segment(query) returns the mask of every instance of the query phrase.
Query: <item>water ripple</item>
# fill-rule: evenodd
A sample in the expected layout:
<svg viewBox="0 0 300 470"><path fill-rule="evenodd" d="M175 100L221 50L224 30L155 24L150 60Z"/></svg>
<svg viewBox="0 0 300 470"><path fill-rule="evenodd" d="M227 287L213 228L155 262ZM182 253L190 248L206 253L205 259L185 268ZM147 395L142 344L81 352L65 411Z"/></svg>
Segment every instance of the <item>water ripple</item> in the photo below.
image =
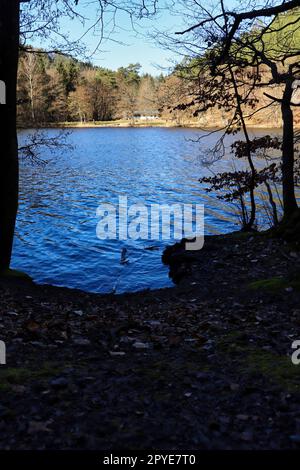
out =
<svg viewBox="0 0 300 470"><path fill-rule="evenodd" d="M21 166L20 185L20 206L14 248L13 265L31 275L37 282L78 288L93 292L120 292L169 286L168 269L161 264L161 254L167 242L100 240L96 239L96 210L99 204L105 202L117 203L119 195L127 195L129 204L137 202L149 203L204 203L206 216L206 234L227 232L236 228L233 208L205 191L197 180L207 172L200 164L198 157L203 148L187 139L197 138L199 131L194 129L100 129L75 129L70 138L74 149L53 155L48 150L42 157L49 163L42 167L23 162ZM120 254L123 247L127 248L129 264L120 265ZM232 163L225 159L219 163L219 171L229 170ZM26 137L26 132L20 132L20 142ZM158 249L153 250L144 249L154 244ZM58 131L48 130L49 135L55 135Z"/></svg>

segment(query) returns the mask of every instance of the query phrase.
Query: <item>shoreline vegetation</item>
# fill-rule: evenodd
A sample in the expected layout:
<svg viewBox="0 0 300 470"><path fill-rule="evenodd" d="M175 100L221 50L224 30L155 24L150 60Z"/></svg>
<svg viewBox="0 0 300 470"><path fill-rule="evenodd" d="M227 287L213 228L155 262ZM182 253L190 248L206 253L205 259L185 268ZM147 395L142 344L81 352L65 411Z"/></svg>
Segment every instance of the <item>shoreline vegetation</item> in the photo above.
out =
<svg viewBox="0 0 300 470"><path fill-rule="evenodd" d="M191 77L189 81L183 64L168 75L152 76L148 74L142 74L140 64L130 64L115 71L100 67L95 67L90 64L54 54L50 55L42 51L34 51L29 48L29 52L21 53L18 77L18 126L29 128L46 126L51 127L85 128L102 127L179 127L211 129L216 127L227 128L232 119L232 113L215 106L199 113L196 104L190 105L191 95L197 103L197 86ZM275 103L272 107L264 106L260 110L257 103L255 110L246 106L245 123L250 127L260 129L271 129L283 126L279 103ZM255 91L252 97L259 102L265 100L264 88ZM294 112L294 121L296 129L300 127L299 113L296 108ZM269 75L263 70L263 77L267 80Z"/></svg>
<svg viewBox="0 0 300 470"><path fill-rule="evenodd" d="M213 449L297 449L300 444L298 424L300 397L300 369L291 363L292 341L298 338L300 293L299 253L290 245L265 233L236 233L206 237L204 248L198 252L185 252L182 242L166 249L162 260L170 267L170 274L177 283L173 288L116 295L91 294L70 289L36 284L27 280L0 279L1 335L7 346L7 366L0 370L2 397L0 412L6 431L0 435L1 448L18 450L35 449L86 449L145 448L186 450Z"/></svg>
<svg viewBox="0 0 300 470"><path fill-rule="evenodd" d="M39 125L38 129L55 128L61 129L64 128L137 128L149 128L153 127L170 128L187 128L203 130L211 130L218 129L222 130L224 123L214 121L214 123L210 125L206 123L205 125L198 122L190 121L179 122L160 119L153 121L139 121L137 120L133 122L129 120L96 121L94 122L53 122L43 123ZM258 123L248 127L253 130L266 129L280 131L283 127L274 126L274 122L268 126L268 122L260 124ZM20 125L19 130L24 130L31 127L21 127ZM294 127L296 129L300 129L300 123Z"/></svg>

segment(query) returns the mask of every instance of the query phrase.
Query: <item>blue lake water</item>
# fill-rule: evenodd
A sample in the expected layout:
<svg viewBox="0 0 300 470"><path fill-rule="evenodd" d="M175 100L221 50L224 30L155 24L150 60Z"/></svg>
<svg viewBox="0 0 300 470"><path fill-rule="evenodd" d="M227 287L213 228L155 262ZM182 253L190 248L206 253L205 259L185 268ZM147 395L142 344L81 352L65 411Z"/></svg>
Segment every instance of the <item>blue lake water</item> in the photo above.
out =
<svg viewBox="0 0 300 470"><path fill-rule="evenodd" d="M73 148L56 151L45 150L42 157L48 163L44 165L38 165L26 160L21 162L20 186L20 204L13 255L13 267L27 272L37 282L82 289L91 292L121 292L164 287L172 285L168 277L168 270L161 262L162 251L169 241L133 240L99 240L96 235L96 227L99 219L96 215L97 207L102 203L117 203L119 195L128 196L128 204L139 203L152 204L196 203L205 205L205 234L225 233L238 228L233 206L220 201L213 193L207 193L197 180L209 171L200 164L199 155L216 140L216 135L212 135L205 142L193 143L202 132L196 129L134 128L94 128L88 129L75 129L68 138ZM217 171L224 171L232 169L231 159L226 158L217 163ZM128 263L120 264L122 248L127 248ZM21 131L19 137L21 144L26 138L29 131ZM49 136L55 136L60 131L54 129L46 131Z"/></svg>

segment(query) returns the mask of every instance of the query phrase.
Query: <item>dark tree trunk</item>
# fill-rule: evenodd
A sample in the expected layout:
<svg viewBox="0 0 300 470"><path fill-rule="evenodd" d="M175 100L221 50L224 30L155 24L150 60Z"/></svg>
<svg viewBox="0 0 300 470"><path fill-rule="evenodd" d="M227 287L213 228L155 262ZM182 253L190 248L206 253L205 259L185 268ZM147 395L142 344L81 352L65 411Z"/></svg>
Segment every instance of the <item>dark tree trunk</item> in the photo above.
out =
<svg viewBox="0 0 300 470"><path fill-rule="evenodd" d="M281 107L283 123L283 141L282 150L283 154L282 159L282 181L283 197L284 217L289 218L297 209L297 204L295 195L294 174L294 136L293 113L290 105L293 91L292 84L292 80L288 80L286 84Z"/></svg>
<svg viewBox="0 0 300 470"><path fill-rule="evenodd" d="M6 104L0 104L0 127L1 131L0 164L0 271L8 269L10 264L18 201L18 156L16 126L16 91L19 43L19 0L1 0L0 17L0 80L4 82L6 87Z"/></svg>
<svg viewBox="0 0 300 470"><path fill-rule="evenodd" d="M243 112L241 99L235 76L231 64L229 67L231 78L233 84L237 106L237 109L240 120L241 125L244 135L246 143L246 155L250 169L251 175L249 185L250 200L251 206L251 210L249 219L243 226L242 231L252 231L253 229L256 217L256 205L255 196L254 192L255 188L256 170L253 161L251 153L251 142L249 136L248 130L246 125ZM244 216L243 218L244 222L245 220Z"/></svg>

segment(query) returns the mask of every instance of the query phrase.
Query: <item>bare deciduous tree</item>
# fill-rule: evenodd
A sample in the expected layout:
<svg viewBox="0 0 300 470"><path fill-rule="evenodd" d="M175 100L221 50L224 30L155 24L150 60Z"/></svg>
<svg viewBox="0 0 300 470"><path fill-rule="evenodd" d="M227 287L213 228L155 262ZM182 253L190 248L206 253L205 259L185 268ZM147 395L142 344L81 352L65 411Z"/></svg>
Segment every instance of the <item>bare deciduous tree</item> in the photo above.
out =
<svg viewBox="0 0 300 470"><path fill-rule="evenodd" d="M251 199L251 213L249 228L253 225L255 217L255 207L254 192L257 174L252 158L258 150L249 137L247 123L262 109L280 103L283 130L282 143L282 184L284 215L286 220L294 215L298 208L295 195L294 176L295 153L293 108L299 106L294 97L300 83L300 69L299 65L300 53L300 19L299 0L286 1L282 0L254 1L232 8L232 2L227 8L225 0L214 0L209 6L197 0L180 0L174 4L175 13L184 18L185 24L175 37L167 33L160 35L160 41L173 50L181 51L182 55L189 57L188 65L194 82L193 95L188 106L197 107L196 113L218 108L224 109L228 116L228 123L225 127L225 133L232 133L242 129L245 145L239 147L244 151L238 156L247 158L250 170L250 177L247 184ZM263 100L258 98L260 90L263 90Z"/></svg>

